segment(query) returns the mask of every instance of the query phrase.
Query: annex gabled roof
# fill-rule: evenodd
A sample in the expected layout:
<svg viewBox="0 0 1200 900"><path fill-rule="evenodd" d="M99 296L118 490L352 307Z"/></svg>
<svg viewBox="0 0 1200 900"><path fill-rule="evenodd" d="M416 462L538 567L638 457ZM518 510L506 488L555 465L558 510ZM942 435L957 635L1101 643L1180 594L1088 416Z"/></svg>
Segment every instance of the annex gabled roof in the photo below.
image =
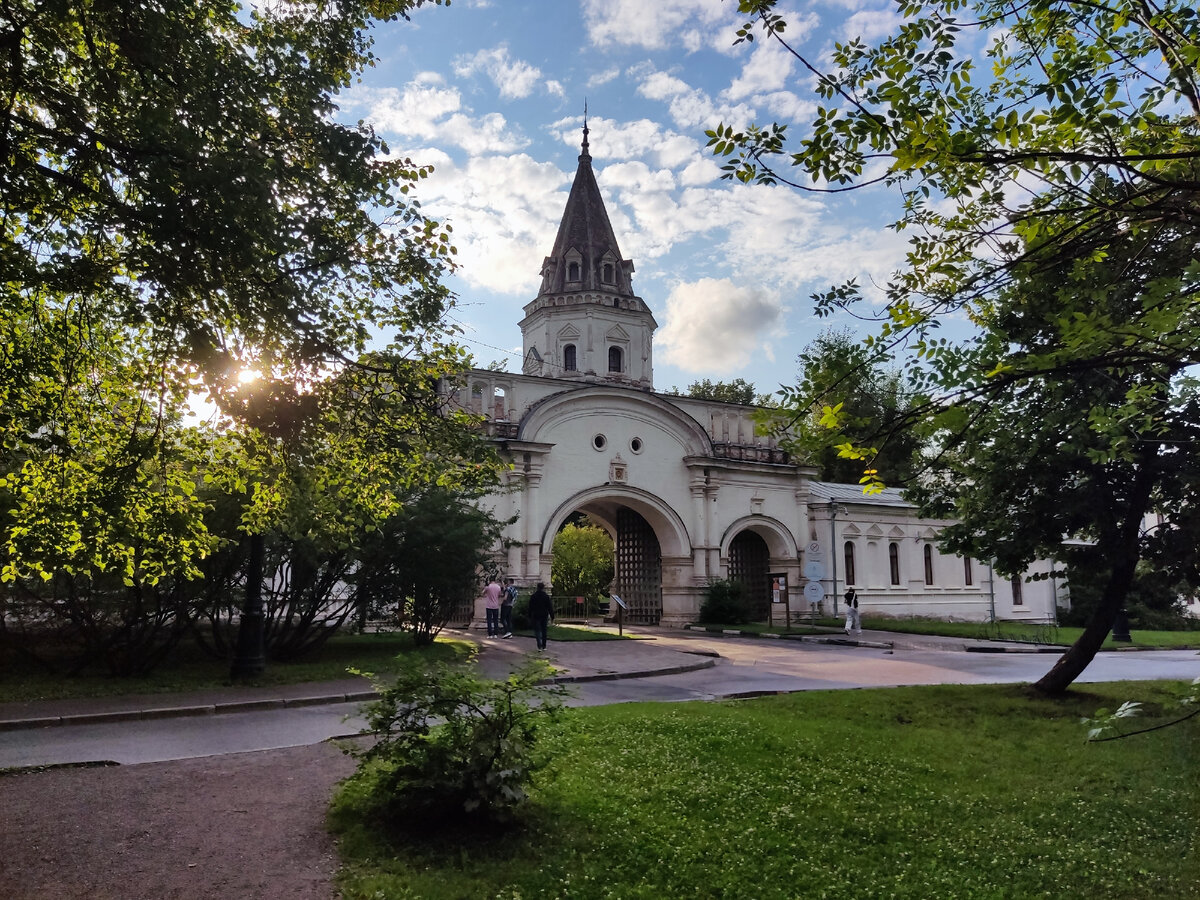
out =
<svg viewBox="0 0 1200 900"><path fill-rule="evenodd" d="M632 261L623 259L592 169L587 137L588 131L585 121L581 151L576 173L551 254L544 262L542 294L603 290L613 294L634 297L631 283ZM571 279L569 265L573 262L579 265L578 276ZM611 267L606 278L605 263Z"/></svg>
<svg viewBox="0 0 1200 900"><path fill-rule="evenodd" d="M913 504L903 499L901 489L887 488L876 494L864 494L861 485L814 481L809 484L810 500L823 501L832 501L838 503L915 508Z"/></svg>

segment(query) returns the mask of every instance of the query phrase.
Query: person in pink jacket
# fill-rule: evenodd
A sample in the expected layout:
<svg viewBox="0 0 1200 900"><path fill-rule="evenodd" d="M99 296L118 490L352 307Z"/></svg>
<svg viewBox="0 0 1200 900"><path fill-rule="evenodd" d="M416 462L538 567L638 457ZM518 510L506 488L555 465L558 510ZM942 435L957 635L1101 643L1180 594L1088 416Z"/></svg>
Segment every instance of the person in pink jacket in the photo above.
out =
<svg viewBox="0 0 1200 900"><path fill-rule="evenodd" d="M496 637L499 633L500 600L502 589L494 575L484 589L485 610L487 631L487 637Z"/></svg>

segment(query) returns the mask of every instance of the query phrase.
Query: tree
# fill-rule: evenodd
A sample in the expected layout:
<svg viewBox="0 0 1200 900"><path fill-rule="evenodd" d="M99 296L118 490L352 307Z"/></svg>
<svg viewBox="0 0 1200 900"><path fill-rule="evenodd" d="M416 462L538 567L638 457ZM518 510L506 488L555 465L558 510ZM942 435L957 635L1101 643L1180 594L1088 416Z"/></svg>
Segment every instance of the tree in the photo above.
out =
<svg viewBox="0 0 1200 900"><path fill-rule="evenodd" d="M4 582L26 588L39 579L118 579L131 590L199 576L202 561L229 535L211 535L204 524L212 500L193 483L202 471L242 500L236 520L258 566L268 533L283 534L282 521L299 509L297 479L329 484L330 493L309 492L338 511L312 520L324 539L335 543L387 511L394 491L422 480L469 476L469 468L437 468L424 437L462 420L438 420L429 385L464 361L442 327L452 299L440 280L453 252L448 231L423 215L409 194L430 169L392 157L370 127L337 123L335 95L371 64L371 29L430 0L282 0L245 10L232 0L140 2L12 0L0 12L0 272L0 435L3 518L9 537L0 566ZM177 427L187 396L202 388L230 418L231 436ZM329 429L330 381L354 386L339 433ZM405 397L422 401L392 420L377 414ZM363 356L374 334L388 335L388 353ZM261 579L247 575L243 583L252 597Z"/></svg>
<svg viewBox="0 0 1200 900"><path fill-rule="evenodd" d="M555 593L567 596L597 597L612 581L615 573L613 540L602 527L586 522L578 525L569 523L563 527L555 538L553 546L552 580Z"/></svg>
<svg viewBox="0 0 1200 900"><path fill-rule="evenodd" d="M921 441L915 429L910 428L907 415L916 395L897 368L887 369L878 353L873 353L846 330L828 330L809 344L798 357L800 371L797 385L781 390L781 415L775 419L785 445L795 458L810 458L818 467L821 480L846 483L864 480L862 461L842 454L838 448L870 446L871 471L865 479L868 483L878 479L889 484L907 484L918 470ZM794 412L806 401L809 405L809 414L798 418ZM826 428L825 423L836 421L837 429ZM836 404L825 413L827 403Z"/></svg>
<svg viewBox="0 0 1200 900"><path fill-rule="evenodd" d="M358 566L352 576L357 604L392 614L401 625L412 632L418 645L430 643L459 609L470 604L479 593L479 571L492 560L492 554L506 524L476 505L470 493L432 486L411 497L371 535L358 555Z"/></svg>
<svg viewBox="0 0 1200 900"><path fill-rule="evenodd" d="M755 386L744 379L738 378L730 382L712 381L708 379L691 383L683 394L691 398L746 405L772 405L772 400L769 395L757 394ZM675 393L680 393L676 388Z"/></svg>
<svg viewBox="0 0 1200 900"><path fill-rule="evenodd" d="M166 0L156 3L14 0L3 7L0 136L4 212L0 243L6 308L109 310L119 322L146 326L152 347L194 368L219 399L236 392L238 370L252 362L267 369L313 367L356 356L364 347L370 325L407 335L439 320L448 296L438 281L449 247L448 234L403 197L429 170L405 159L387 160L383 143L368 127L336 123L334 96L372 62L369 30L374 21L403 15L426 0L332 0L260 4L245 14L234 0Z"/></svg>
<svg viewBox="0 0 1200 900"><path fill-rule="evenodd" d="M823 73L785 42L785 24L771 0L743 0L738 8L755 17L738 35L751 41L758 26L814 72L823 103L797 150L787 155L787 126L713 129L712 150L727 159L726 175L745 182L788 183L800 190L848 190L882 182L903 189L904 208L896 227L914 231L907 266L887 284L887 305L868 347L885 350L905 344L913 352L912 376L922 396L908 417L941 445L938 478L923 496L924 510L959 514L965 524L946 535L948 546L996 558L999 566L1014 572L1067 534L1093 535L1112 568L1101 601L1082 637L1037 686L1048 693L1064 690L1093 657L1130 587L1139 557L1179 537L1144 540L1139 530L1144 511L1156 506L1182 524L1195 517L1194 433L1196 389L1186 370L1200 361L1196 248L1200 213L1200 103L1195 62L1200 56L1200 17L1184 2L1046 0L1015 6L992 0L914 0L900 4L906 20L895 35L870 48L857 39L835 49L832 73ZM963 313L983 329L979 339L959 347L936 335L940 318ZM816 297L822 314L857 303L859 292L853 281ZM991 63L990 77L976 77L976 51ZM871 447L844 446L843 453L870 461ZM784 158L801 173L789 180L775 168Z"/></svg>

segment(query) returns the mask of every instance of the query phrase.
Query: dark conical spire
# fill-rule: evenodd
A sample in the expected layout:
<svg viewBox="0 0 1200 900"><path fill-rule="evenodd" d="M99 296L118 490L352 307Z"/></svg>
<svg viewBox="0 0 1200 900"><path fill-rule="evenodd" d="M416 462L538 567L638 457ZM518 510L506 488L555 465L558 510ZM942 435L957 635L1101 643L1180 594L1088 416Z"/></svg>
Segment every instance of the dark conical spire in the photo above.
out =
<svg viewBox="0 0 1200 900"><path fill-rule="evenodd" d="M541 294L602 290L628 297L634 297L631 282L633 262L622 258L591 164L585 106L582 143L576 173L551 254L544 262Z"/></svg>
<svg viewBox="0 0 1200 900"><path fill-rule="evenodd" d="M585 98L583 122L583 134L580 158L581 160L585 157L590 158L588 140L588 136L589 130L587 124L587 102Z"/></svg>

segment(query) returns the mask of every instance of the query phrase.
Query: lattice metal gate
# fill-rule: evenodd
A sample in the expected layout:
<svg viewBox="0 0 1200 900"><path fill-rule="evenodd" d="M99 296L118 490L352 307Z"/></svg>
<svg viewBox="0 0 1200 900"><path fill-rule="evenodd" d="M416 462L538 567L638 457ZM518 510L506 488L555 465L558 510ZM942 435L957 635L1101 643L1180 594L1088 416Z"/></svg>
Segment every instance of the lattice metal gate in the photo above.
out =
<svg viewBox="0 0 1200 900"><path fill-rule="evenodd" d="M769 549L765 541L757 534L751 531L744 531L736 535L730 545L729 566L729 579L742 582L746 588L752 620L757 621L769 621L771 608L771 589L769 573Z"/></svg>
<svg viewBox="0 0 1200 900"><path fill-rule="evenodd" d="M617 510L616 577L617 593L624 599L628 607L624 619L631 624L658 625L662 614L661 569L661 550L656 535L649 524L639 513L623 506Z"/></svg>

